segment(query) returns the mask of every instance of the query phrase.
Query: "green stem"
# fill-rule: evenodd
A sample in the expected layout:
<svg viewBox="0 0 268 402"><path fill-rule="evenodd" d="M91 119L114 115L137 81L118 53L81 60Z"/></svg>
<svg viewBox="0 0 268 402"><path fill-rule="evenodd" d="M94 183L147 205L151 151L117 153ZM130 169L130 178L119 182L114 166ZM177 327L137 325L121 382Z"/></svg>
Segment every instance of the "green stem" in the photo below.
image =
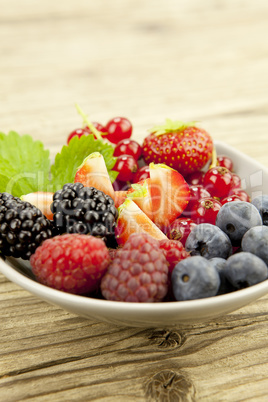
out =
<svg viewBox="0 0 268 402"><path fill-rule="evenodd" d="M78 104L75 104L75 106L79 115L83 118L83 123L87 125L91 131L96 137L98 140L102 140L102 136L101 134L92 123L89 119L88 117L82 110Z"/></svg>

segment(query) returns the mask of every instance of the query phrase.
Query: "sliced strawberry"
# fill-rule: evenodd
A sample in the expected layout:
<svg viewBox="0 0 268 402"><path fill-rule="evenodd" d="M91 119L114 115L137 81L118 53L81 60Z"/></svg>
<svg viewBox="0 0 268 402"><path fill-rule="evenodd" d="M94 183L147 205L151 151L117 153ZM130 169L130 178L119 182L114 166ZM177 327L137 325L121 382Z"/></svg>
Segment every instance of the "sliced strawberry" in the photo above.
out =
<svg viewBox="0 0 268 402"><path fill-rule="evenodd" d="M53 214L50 209L50 205L52 204L53 200L53 192L32 192L34 193L29 193L20 197L22 201L28 202L40 209L43 214L50 220L53 220Z"/></svg>
<svg viewBox="0 0 268 402"><path fill-rule="evenodd" d="M147 164L151 162L158 163L163 163L179 171L184 176L188 175L196 171L200 171L212 157L213 143L211 136L203 129L196 126L195 122L185 123L178 121L174 121L167 119L165 124L160 126L154 127L151 132L144 140L142 154Z"/></svg>
<svg viewBox="0 0 268 402"><path fill-rule="evenodd" d="M127 198L132 199L145 214L152 220L153 218L152 207L152 203L150 191L150 180L149 178L136 183L132 184L130 189L127 192Z"/></svg>
<svg viewBox="0 0 268 402"><path fill-rule="evenodd" d="M114 194L114 200L116 208L118 208L122 203L123 205L123 203L127 197L128 191L127 191L121 190L123 191L115 191Z"/></svg>
<svg viewBox="0 0 268 402"><path fill-rule="evenodd" d="M190 195L189 187L181 174L175 170L163 164L156 164L152 163L149 165L150 169L150 176L149 189L151 197L152 215L152 219L155 224L164 230L164 228L170 225L174 220L180 216L188 204Z"/></svg>
<svg viewBox="0 0 268 402"><path fill-rule="evenodd" d="M120 206L118 210L119 214L115 231L117 243L120 245L124 244L132 233L147 233L154 238L159 240L168 238L164 234L132 200L127 198L124 203Z"/></svg>
<svg viewBox="0 0 268 402"><path fill-rule="evenodd" d="M107 169L103 156L98 152L94 152L84 159L83 163L77 170L75 177L74 182L78 182L82 183L85 187L94 187L97 189L102 191L109 196L114 199L115 197L114 191Z"/></svg>

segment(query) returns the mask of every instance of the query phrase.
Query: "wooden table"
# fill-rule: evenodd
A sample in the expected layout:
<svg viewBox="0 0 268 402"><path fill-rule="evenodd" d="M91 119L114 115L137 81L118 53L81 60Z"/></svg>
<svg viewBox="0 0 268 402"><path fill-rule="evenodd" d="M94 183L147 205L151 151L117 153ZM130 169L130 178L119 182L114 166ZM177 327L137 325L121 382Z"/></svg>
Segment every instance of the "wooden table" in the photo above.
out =
<svg viewBox="0 0 268 402"><path fill-rule="evenodd" d="M2 0L0 22L1 51L0 74L0 131L7 132L12 129L22 134L29 133L36 139L41 139L55 154L65 142L70 131L82 124L73 104L77 101L91 118L104 123L116 115L128 116L134 126L134 137L141 141L150 127L163 122L165 118L200 121L216 140L222 140L253 157L267 166L268 90L268 4L266 0L224 0L220 1L206 0L168 0L66 1ZM268 295L242 309L213 322L169 330L124 328L86 320L49 305L23 290L0 275L0 400L4 402L15 401L180 401L266 401L268 397Z"/></svg>

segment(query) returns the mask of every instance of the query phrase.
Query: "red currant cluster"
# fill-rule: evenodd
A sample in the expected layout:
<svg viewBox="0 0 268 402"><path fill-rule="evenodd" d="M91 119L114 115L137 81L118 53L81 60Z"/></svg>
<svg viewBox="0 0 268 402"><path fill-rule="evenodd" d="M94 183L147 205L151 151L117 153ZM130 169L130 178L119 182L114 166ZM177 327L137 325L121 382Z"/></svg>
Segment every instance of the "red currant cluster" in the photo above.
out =
<svg viewBox="0 0 268 402"><path fill-rule="evenodd" d="M179 240L184 244L193 227L201 223L209 223L215 225L217 215L220 209L225 203L235 201L245 201L250 202L250 198L246 191L241 188L241 180L239 176L233 172L233 161L228 157L220 154L217 158L216 166L211 168L205 172L202 171L196 172L186 177L186 180L189 185L190 193L190 200L186 208L180 218L176 219L169 227L166 234L168 238Z"/></svg>
<svg viewBox="0 0 268 402"><path fill-rule="evenodd" d="M91 122L94 126L101 134L104 138L115 144L114 155L117 159L114 169L119 173L117 179L113 185L116 190L126 190L129 186L129 184L138 182L149 177L149 166L138 167L138 161L141 157L142 149L139 143L130 138L132 134L133 128L131 123L127 118L121 117L116 117L112 119L104 126L98 122ZM88 126L76 129L69 134L67 141L68 145L72 138L76 136L80 138L82 136L92 134L92 132Z"/></svg>
<svg viewBox="0 0 268 402"><path fill-rule="evenodd" d="M241 187L241 180L239 176L233 172L233 161L228 157L224 155L218 155L215 164L205 172L201 170L196 171L185 178L190 188L190 200L188 205L181 216L173 222L167 230L167 238L179 240L184 244L191 230L196 224L205 223L210 223L215 225L217 215L220 209L225 203L233 201L250 201L248 194ZM131 138L133 129L131 122L127 118L121 117L116 117L108 121L105 126L97 122L92 123L104 138L114 144L114 155L117 159L114 168L118 173L117 179L113 184L114 190L128 190L131 184L140 182L150 177L149 166L147 165L140 167L138 163L144 159L143 149L140 144ZM93 133L87 125L86 127L75 130L68 136L68 142L75 136L89 135Z"/></svg>
<svg viewBox="0 0 268 402"><path fill-rule="evenodd" d="M92 122L93 126L101 133L103 133L103 136L112 143L116 144L123 139L130 138L132 134L132 126L131 122L127 119L122 117L116 117L108 121L108 123L104 126L98 122ZM91 129L87 126L85 127L76 129L69 134L67 141L68 144L73 137L78 136L79 138L83 135L87 135L92 134Z"/></svg>

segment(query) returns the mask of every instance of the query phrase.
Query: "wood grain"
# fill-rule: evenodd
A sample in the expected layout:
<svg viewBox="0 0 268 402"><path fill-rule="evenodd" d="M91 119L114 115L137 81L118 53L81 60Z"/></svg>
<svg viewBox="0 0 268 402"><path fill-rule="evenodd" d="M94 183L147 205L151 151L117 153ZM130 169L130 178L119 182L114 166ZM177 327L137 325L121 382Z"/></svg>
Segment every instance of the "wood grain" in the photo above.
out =
<svg viewBox="0 0 268 402"><path fill-rule="evenodd" d="M115 115L126 115L134 124L134 138L141 142L151 125L161 123L167 117L174 119L197 120L217 139L234 146L267 166L268 88L268 3L264 0L179 1L103 0L92 2L84 0L58 2L25 0L0 0L0 49L1 53L0 72L0 131L7 132L12 129L41 140L52 150L52 157L60 149L70 131L82 124L74 108L77 101L92 119L104 123ZM124 328L82 319L39 300L0 275L0 401L222 401L266 401L268 396L268 295L243 308L211 323L176 328L171 330Z"/></svg>

